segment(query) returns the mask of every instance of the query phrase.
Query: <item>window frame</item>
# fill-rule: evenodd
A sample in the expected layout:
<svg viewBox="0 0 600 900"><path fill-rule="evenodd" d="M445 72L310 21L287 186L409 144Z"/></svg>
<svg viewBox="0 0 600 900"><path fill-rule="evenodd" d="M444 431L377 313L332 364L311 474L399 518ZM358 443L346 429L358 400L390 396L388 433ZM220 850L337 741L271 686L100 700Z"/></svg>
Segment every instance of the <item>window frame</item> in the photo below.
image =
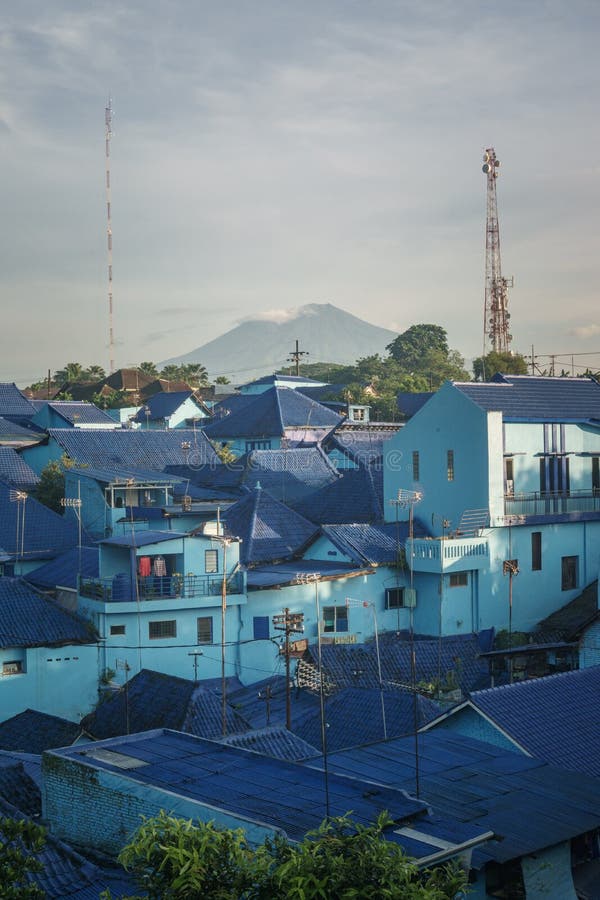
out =
<svg viewBox="0 0 600 900"><path fill-rule="evenodd" d="M197 618L197 644L200 645L213 644L214 620L213 616L201 616ZM200 623L211 623L209 628L210 634L209 639L201 639L201 635L200 631L201 627Z"/></svg>
<svg viewBox="0 0 600 900"><path fill-rule="evenodd" d="M219 574L219 553L218 549L212 548L210 549L205 549L205 574ZM214 563L209 563L209 559L214 559Z"/></svg>
<svg viewBox="0 0 600 900"><path fill-rule="evenodd" d="M574 590L578 588L579 578L579 555L569 555L561 557L561 590L564 591Z"/></svg>
<svg viewBox="0 0 600 900"><path fill-rule="evenodd" d="M323 619L323 633L331 634L332 633L347 633L349 630L349 624L348 607L345 605L332 605L323 607L322 615ZM332 626L328 626L328 621L332 621ZM345 624L345 627L339 627L337 626Z"/></svg>
<svg viewBox="0 0 600 900"><path fill-rule="evenodd" d="M542 531L535 531L531 533L531 571L541 571L543 563L542 548Z"/></svg>
<svg viewBox="0 0 600 900"><path fill-rule="evenodd" d="M148 622L148 639L153 640L172 639L177 637L177 622L176 618L171 620L157 620ZM170 633L156 634L152 633L153 630L162 630ZM168 626L174 626L167 630L164 626ZM158 629L158 626L163 626L162 629Z"/></svg>
<svg viewBox="0 0 600 900"><path fill-rule="evenodd" d="M449 449L451 450L447 450L447 482L455 482L455 454L453 449Z"/></svg>
<svg viewBox="0 0 600 900"><path fill-rule="evenodd" d="M124 636L126 633L126 624L114 624L110 626L110 636Z"/></svg>
<svg viewBox="0 0 600 900"><path fill-rule="evenodd" d="M450 588L463 587L468 587L469 583L469 574L466 570L453 573L449 573L448 578L448 585Z"/></svg>

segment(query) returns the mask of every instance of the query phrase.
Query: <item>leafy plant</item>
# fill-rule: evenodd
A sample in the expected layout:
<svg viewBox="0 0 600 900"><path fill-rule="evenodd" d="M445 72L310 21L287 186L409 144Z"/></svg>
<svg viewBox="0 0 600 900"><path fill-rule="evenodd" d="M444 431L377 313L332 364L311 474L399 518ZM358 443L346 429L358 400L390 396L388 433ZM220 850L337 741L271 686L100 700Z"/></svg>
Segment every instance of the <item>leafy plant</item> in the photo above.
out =
<svg viewBox="0 0 600 900"><path fill-rule="evenodd" d="M1 817L0 822L0 894L4 900L32 900L45 897L45 892L34 882L30 880L31 875L43 871L43 865L35 855L43 849L45 842L45 829L31 821Z"/></svg>

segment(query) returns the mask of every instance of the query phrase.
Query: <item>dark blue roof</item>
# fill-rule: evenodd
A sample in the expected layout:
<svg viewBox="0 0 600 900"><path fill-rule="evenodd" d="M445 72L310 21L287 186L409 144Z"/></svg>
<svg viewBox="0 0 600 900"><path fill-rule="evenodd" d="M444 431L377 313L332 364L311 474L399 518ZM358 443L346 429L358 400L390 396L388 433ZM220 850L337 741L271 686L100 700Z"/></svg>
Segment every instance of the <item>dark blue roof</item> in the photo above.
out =
<svg viewBox="0 0 600 900"><path fill-rule="evenodd" d="M354 561L371 565L396 565L400 562L401 552L408 536L409 522L400 522L381 525L357 524L323 525L322 533L343 553ZM413 531L416 537L424 536L424 529L420 522L414 521L413 526Z"/></svg>
<svg viewBox="0 0 600 900"><path fill-rule="evenodd" d="M212 446L201 431L186 429L161 430L125 429L108 430L72 429L50 429L49 434L66 454L79 465L93 466L101 468L114 466L155 471L163 471L167 465L201 465L207 463L217 465L219 460Z"/></svg>
<svg viewBox="0 0 600 900"><path fill-rule="evenodd" d="M141 423L148 421L162 420L173 415L186 400L193 397L193 390L188 391L160 392L148 398L143 406L137 411L134 421Z"/></svg>
<svg viewBox="0 0 600 900"><path fill-rule="evenodd" d="M231 394L214 404L211 411L213 421L220 420L228 416L241 410L251 403L256 399L257 394Z"/></svg>
<svg viewBox="0 0 600 900"><path fill-rule="evenodd" d="M162 530L148 530L150 529L130 533L120 536L115 536L104 539L98 543L114 546L139 547L179 539L186 537L187 533Z"/></svg>
<svg viewBox="0 0 600 900"><path fill-rule="evenodd" d="M28 816L39 816L41 812L41 790L27 772L23 762L7 757L0 757L0 800L8 801L22 813Z"/></svg>
<svg viewBox="0 0 600 900"><path fill-rule="evenodd" d="M60 587L76 589L78 573L87 578L95 578L99 576L99 552L98 547L82 547L81 552L77 546L61 554L54 559L30 572L24 578L30 583L44 589L53 589Z"/></svg>
<svg viewBox="0 0 600 900"><path fill-rule="evenodd" d="M260 729L253 730L242 734L230 735L219 740L225 744L254 752L266 756L282 760L296 761L316 756L320 753L315 747L307 743L283 725L279 724Z"/></svg>
<svg viewBox="0 0 600 900"><path fill-rule="evenodd" d="M38 432L33 430L20 424L14 422L7 418L2 416L0 419L0 436L2 440L16 442L27 442L28 444L45 436L44 431Z"/></svg>
<svg viewBox="0 0 600 900"><path fill-rule="evenodd" d="M435 813L478 826L482 832L492 830L500 839L473 850L473 864L478 869L490 860L504 862L550 847L600 827L600 779L564 771L519 754L463 736L437 730L422 733L418 736L420 796L433 807ZM328 759L329 771L372 780L379 783L411 791L415 788L415 739L411 736L359 748L331 753ZM322 765L315 760L310 766Z"/></svg>
<svg viewBox="0 0 600 900"><path fill-rule="evenodd" d="M493 688L471 694L470 703L524 749L528 754L554 765L600 777L600 665L584 669L561 673Z"/></svg>
<svg viewBox="0 0 600 900"><path fill-rule="evenodd" d="M409 418L421 409L424 404L433 396L433 392L404 392L402 391L397 394L397 404L400 411Z"/></svg>
<svg viewBox="0 0 600 900"><path fill-rule="evenodd" d="M340 475L319 446L304 448L253 451L248 454L243 480L244 486L252 490L259 481L262 488L268 490L275 498L291 506L303 498L315 495L319 491L340 479Z"/></svg>
<svg viewBox="0 0 600 900"><path fill-rule="evenodd" d="M269 492L257 487L223 513L222 520L228 533L242 539L240 550L240 559L245 564L253 564L287 559L301 552L310 540L319 531L317 527L271 496Z"/></svg>
<svg viewBox="0 0 600 900"><path fill-rule="evenodd" d="M325 440L328 450L337 449L346 455L356 463L367 467L380 460L383 454L385 445L396 432L388 431L382 431L368 428L354 429L344 427L337 430Z"/></svg>
<svg viewBox="0 0 600 900"><path fill-rule="evenodd" d="M14 383L0 383L0 416L5 417L31 418L35 412L33 405L28 401Z"/></svg>
<svg viewBox="0 0 600 900"><path fill-rule="evenodd" d="M293 503L294 509L311 521L318 524L359 523L374 523L383 521L383 489L382 478L373 470L360 467L343 471L340 478L320 490Z"/></svg>
<svg viewBox="0 0 600 900"><path fill-rule="evenodd" d="M134 780L160 790L185 796L197 802L284 830L290 839L298 840L321 823L326 813L322 773L306 766L268 758L220 743L161 729L95 744L49 752L107 772L116 772L121 779L124 773L107 760L106 749L145 762L135 769ZM345 815L351 809L354 820L369 825L381 809L387 809L396 822L427 812L425 804L398 791L393 791L354 780L331 775L328 780L331 816Z"/></svg>
<svg viewBox="0 0 600 900"><path fill-rule="evenodd" d="M33 401L32 404L39 413L46 406L57 415L73 426L84 425L92 426L96 425L118 427L114 419L105 411L99 408L92 403L84 401Z"/></svg>
<svg viewBox="0 0 600 900"><path fill-rule="evenodd" d="M0 447L0 479L12 486L20 490L29 490L35 488L39 482L39 477L34 471L16 451L11 447Z"/></svg>
<svg viewBox="0 0 600 900"><path fill-rule="evenodd" d="M65 478L73 475L78 478L85 477L93 479L105 484L124 483L132 481L139 483L171 484L179 483L180 479L175 475L165 472L159 472L155 470L148 470L137 468L126 468L118 466L98 467L89 466L82 468L74 466L66 471Z"/></svg>
<svg viewBox="0 0 600 900"><path fill-rule="evenodd" d="M25 711L0 723L0 750L19 751L36 754L40 754L47 749L71 745L81 734L81 726L77 723L52 715L27 708Z"/></svg>
<svg viewBox="0 0 600 900"><path fill-rule="evenodd" d="M40 503L35 498L28 496L26 500L11 501L11 486L0 481L0 547L10 555L25 559L49 559L76 545L78 541L77 523L74 517L59 515ZM19 536L17 540L17 515L19 519ZM22 531L24 519L24 535Z"/></svg>
<svg viewBox="0 0 600 900"><path fill-rule="evenodd" d="M240 437L254 438L283 437L287 429L305 429L310 432L315 429L332 428L341 421L340 417L328 409L297 391L289 388L272 388L252 398L252 402L245 405L224 418L213 421L204 430L211 439L228 439Z"/></svg>
<svg viewBox="0 0 600 900"><path fill-rule="evenodd" d="M128 685L105 699L96 709L82 720L82 728L96 739L103 739L128 733L162 727L189 732L198 736L214 738L222 734L222 712L220 686L218 691L202 682L198 684L193 681L144 669L129 681ZM228 704L227 713L228 733L247 731L250 725Z"/></svg>
<svg viewBox="0 0 600 900"><path fill-rule="evenodd" d="M10 647L59 646L69 644L93 643L96 639L90 629L89 624L61 608L52 601L43 597L22 580L5 576L0 579L0 647Z"/></svg>
<svg viewBox="0 0 600 900"><path fill-rule="evenodd" d="M505 419L521 419L543 421L584 421L592 419L600 420L600 385L593 378L549 377L503 375L497 374L489 383L453 383L455 388L481 408L487 410L501 411Z"/></svg>

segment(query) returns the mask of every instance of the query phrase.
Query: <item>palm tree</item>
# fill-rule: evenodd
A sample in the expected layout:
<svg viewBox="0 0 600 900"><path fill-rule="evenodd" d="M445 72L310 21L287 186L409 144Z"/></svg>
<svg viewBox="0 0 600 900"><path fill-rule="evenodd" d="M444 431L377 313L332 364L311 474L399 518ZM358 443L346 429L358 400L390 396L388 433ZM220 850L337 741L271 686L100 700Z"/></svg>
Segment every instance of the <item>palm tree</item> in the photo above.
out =
<svg viewBox="0 0 600 900"><path fill-rule="evenodd" d="M106 372L101 366L97 365L91 365L84 373L85 378L93 382L103 380L106 376Z"/></svg>
<svg viewBox="0 0 600 900"><path fill-rule="evenodd" d="M139 364L138 369L143 373L151 377L158 377L158 369L155 363L150 361L144 361Z"/></svg>
<svg viewBox="0 0 600 900"><path fill-rule="evenodd" d="M193 386L197 386L201 384L208 384L208 374L206 369L201 363L191 363L182 365L179 370L181 378Z"/></svg>
<svg viewBox="0 0 600 900"><path fill-rule="evenodd" d="M84 371L83 366L79 363L75 362L71 362L66 365L64 369L55 371L54 380L58 384L66 382L75 382L81 379Z"/></svg>

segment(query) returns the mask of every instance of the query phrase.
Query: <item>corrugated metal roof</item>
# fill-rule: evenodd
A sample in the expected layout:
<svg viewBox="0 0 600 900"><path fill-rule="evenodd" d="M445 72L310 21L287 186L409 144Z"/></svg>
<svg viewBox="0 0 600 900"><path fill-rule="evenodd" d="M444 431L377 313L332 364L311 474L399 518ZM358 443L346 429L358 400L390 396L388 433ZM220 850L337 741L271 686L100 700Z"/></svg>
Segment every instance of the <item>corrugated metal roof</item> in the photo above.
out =
<svg viewBox="0 0 600 900"><path fill-rule="evenodd" d="M269 492L257 486L253 491L233 505L221 516L228 534L241 538L240 559L245 564L254 564L287 559L300 552L318 531L317 527L289 508L272 497Z"/></svg>
<svg viewBox="0 0 600 900"><path fill-rule="evenodd" d="M482 409L502 412L505 419L524 419L542 421L583 421L600 418L600 385L592 378L519 376L497 374L491 382L483 383L472 382L468 383L453 382L453 386Z"/></svg>
<svg viewBox="0 0 600 900"><path fill-rule="evenodd" d="M149 482L163 484L181 483L182 479L178 476L167 472L160 472L137 468L126 468L117 466L100 468L91 466L83 468L74 466L65 472L65 477L74 476L78 478L84 477L96 480L104 484L119 483L123 484L132 481L136 483L145 483Z"/></svg>
<svg viewBox="0 0 600 900"><path fill-rule="evenodd" d="M319 750L299 737L283 725L275 725L268 727L249 731L243 734L230 735L219 738L222 743L257 753L277 759L289 761L296 761L313 757L319 754Z"/></svg>
<svg viewBox="0 0 600 900"><path fill-rule="evenodd" d="M27 647L93 643L97 640L91 633L89 623L68 612L35 591L23 579L6 577L0 578L0 647Z"/></svg>
<svg viewBox="0 0 600 900"><path fill-rule="evenodd" d="M127 534L120 536L113 536L102 540L98 543L114 546L140 547L184 538L188 536L186 532L181 532L154 530L150 529Z"/></svg>

